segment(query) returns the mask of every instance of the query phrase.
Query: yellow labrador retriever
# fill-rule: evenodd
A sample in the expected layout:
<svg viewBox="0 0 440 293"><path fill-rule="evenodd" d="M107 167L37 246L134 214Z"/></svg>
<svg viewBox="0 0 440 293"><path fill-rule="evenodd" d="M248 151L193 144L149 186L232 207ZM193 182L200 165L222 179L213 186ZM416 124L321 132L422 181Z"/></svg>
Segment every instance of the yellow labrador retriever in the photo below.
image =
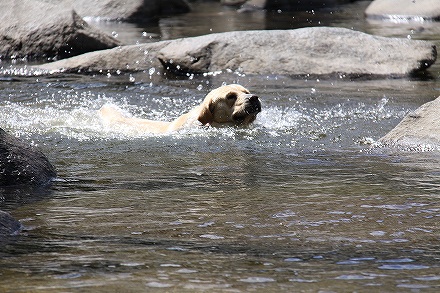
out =
<svg viewBox="0 0 440 293"><path fill-rule="evenodd" d="M234 84L219 87L211 91L205 98L201 104L190 111L180 116L171 122L157 121L124 116L122 112L111 106L105 105L98 111L104 122L109 125L123 125L133 127L138 131L149 133L165 133L174 131L196 124L207 125L216 127L226 125L247 126L255 120L258 113L261 112L261 104L259 98L255 95L251 94L247 89L240 85Z"/></svg>

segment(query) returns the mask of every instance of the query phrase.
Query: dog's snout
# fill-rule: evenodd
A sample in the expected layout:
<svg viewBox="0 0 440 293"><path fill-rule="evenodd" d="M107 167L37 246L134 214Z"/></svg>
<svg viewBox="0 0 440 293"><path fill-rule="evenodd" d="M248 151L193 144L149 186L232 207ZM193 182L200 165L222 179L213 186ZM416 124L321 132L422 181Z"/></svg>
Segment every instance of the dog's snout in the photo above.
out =
<svg viewBox="0 0 440 293"><path fill-rule="evenodd" d="M249 98L250 103L251 102L254 103L259 102L259 98L257 96L253 95Z"/></svg>
<svg viewBox="0 0 440 293"><path fill-rule="evenodd" d="M253 102L251 101L255 101L259 99L258 96L251 94L245 94L245 98L250 101Z"/></svg>
<svg viewBox="0 0 440 293"><path fill-rule="evenodd" d="M259 97L255 95L251 94L247 94L246 96L246 100L247 100L252 104L260 104Z"/></svg>
<svg viewBox="0 0 440 293"><path fill-rule="evenodd" d="M250 112L257 112L255 113L261 112L261 104L258 96L251 94L246 94L246 99L248 102L248 109L252 111Z"/></svg>

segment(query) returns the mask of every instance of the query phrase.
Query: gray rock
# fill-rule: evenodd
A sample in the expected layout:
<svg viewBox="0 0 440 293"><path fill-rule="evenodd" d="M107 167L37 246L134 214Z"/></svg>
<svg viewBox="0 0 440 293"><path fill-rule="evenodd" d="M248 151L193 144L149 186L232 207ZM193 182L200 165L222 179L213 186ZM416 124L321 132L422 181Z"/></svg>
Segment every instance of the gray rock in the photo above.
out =
<svg viewBox="0 0 440 293"><path fill-rule="evenodd" d="M433 20L440 20L440 1L436 0L375 0L368 6L365 12L366 16L370 18L391 19L417 19L419 18Z"/></svg>
<svg viewBox="0 0 440 293"><path fill-rule="evenodd" d="M440 97L433 101L426 103L413 112L408 114L398 125L387 134L378 141L384 145L393 146L415 148L421 147L439 149L440 147Z"/></svg>
<svg viewBox="0 0 440 293"><path fill-rule="evenodd" d="M222 0L220 1L222 5L229 6L238 6L243 4L247 1L245 0Z"/></svg>
<svg viewBox="0 0 440 293"><path fill-rule="evenodd" d="M180 75L202 73L227 70L238 71L249 74L274 74L304 76L309 75L382 76L405 76L427 68L436 61L436 47L430 42L380 37L342 28L316 27L291 30L251 31L229 32L133 46L122 47L100 52L96 52L49 64L40 65L39 69L54 71L76 72L80 70L84 72L117 71L141 71L156 66L159 59L166 69Z"/></svg>
<svg viewBox="0 0 440 293"><path fill-rule="evenodd" d="M7 133L0 128L0 186L25 185L33 186L49 184L56 175L55 169L54 168L43 153L35 148L30 146L13 136Z"/></svg>
<svg viewBox="0 0 440 293"><path fill-rule="evenodd" d="M59 72L91 74L123 72L137 72L147 70L154 67L155 69L161 66L157 54L159 49L168 43L168 41L151 43L140 45L135 45L123 46L113 49L93 52L58 61L37 66L34 67L40 74L46 72L51 74Z"/></svg>
<svg viewBox="0 0 440 293"><path fill-rule="evenodd" d="M37 0L24 0L20 1L10 0L4 0L1 5L0 20L0 59L11 58L22 58L27 57L28 59L49 58L55 57L60 58L68 57L92 51L111 48L120 44L117 40L96 30L91 27L68 5L63 2L56 5Z"/></svg>
<svg viewBox="0 0 440 293"><path fill-rule="evenodd" d="M185 13L190 11L190 7L185 0L67 0L78 13L84 17L94 17L112 20L117 20L144 21L148 19L155 18L160 15L176 14L181 13ZM54 5L60 1L58 0L46 0L54 3Z"/></svg>
<svg viewBox="0 0 440 293"><path fill-rule="evenodd" d="M429 67L436 59L436 50L433 44L420 41L416 42L404 39L394 39L374 36L359 32L340 28L316 27L285 31L258 31L236 32L209 35L196 39L181 39L170 43L159 51L158 57L165 66L182 72L199 73L226 69L237 70L252 74L323 75L341 74L346 75L406 75L412 72Z"/></svg>
<svg viewBox="0 0 440 293"><path fill-rule="evenodd" d="M0 210L0 242L4 236L9 236L14 234L18 232L22 227L21 223L16 220L9 214L5 212Z"/></svg>

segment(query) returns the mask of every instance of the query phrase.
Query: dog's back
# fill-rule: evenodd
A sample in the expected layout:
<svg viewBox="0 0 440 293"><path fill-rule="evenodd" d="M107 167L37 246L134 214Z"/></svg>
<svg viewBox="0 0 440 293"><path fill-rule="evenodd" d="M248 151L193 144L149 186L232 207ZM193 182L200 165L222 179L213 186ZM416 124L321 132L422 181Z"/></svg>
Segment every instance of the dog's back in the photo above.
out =
<svg viewBox="0 0 440 293"><path fill-rule="evenodd" d="M105 105L99 110L99 114L104 123L105 124L110 126L114 125L118 125L122 124L127 126L134 127L136 130L151 133L161 133L166 132L171 123L162 121L156 121L138 118L131 117L127 117L117 108L113 106L109 105Z"/></svg>

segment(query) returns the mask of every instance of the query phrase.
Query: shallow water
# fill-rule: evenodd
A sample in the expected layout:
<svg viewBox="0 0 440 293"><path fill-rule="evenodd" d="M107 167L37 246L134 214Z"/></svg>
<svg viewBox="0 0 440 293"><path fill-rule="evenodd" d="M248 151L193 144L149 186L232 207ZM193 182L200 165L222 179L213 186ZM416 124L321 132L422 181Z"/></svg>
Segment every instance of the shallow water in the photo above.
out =
<svg viewBox="0 0 440 293"><path fill-rule="evenodd" d="M296 79L284 76L252 76L235 73L225 73L174 80L163 79L156 71L124 76L4 77L0 83L0 126L41 148L57 168L59 177L49 189L1 189L0 209L8 211L26 226L22 234L2 240L0 252L0 291L9 292L162 292L272 292L287 291L324 292L403 292L437 292L440 286L439 201L440 168L438 150L394 150L374 145L376 141L390 130L410 111L440 95L439 68L437 64L429 70L430 76L401 79L360 80L332 79ZM146 135L127 129L109 129L97 118L96 109L105 104L113 104L134 116L170 120L199 103L211 88L231 82L243 84L261 97L263 110L252 128L192 129L168 135ZM372 24L358 17L358 12L366 3L359 2L332 11L314 12L312 26L322 17L322 24L349 27L381 35L407 36L409 24ZM165 23L179 23L179 29L167 28L176 36L203 34L207 28L189 22L191 15L165 18L151 31L168 38L161 30ZM292 15L280 13L283 18L267 22L265 27L252 26L238 15L233 20L242 29L269 29L282 23L284 29ZM412 32L413 38L440 40L439 23L417 23L427 29ZM229 9L196 13L212 19L219 13L235 16ZM110 30L117 31L122 24L105 23ZM256 14L268 18L277 16ZM295 28L302 23L290 23Z"/></svg>

